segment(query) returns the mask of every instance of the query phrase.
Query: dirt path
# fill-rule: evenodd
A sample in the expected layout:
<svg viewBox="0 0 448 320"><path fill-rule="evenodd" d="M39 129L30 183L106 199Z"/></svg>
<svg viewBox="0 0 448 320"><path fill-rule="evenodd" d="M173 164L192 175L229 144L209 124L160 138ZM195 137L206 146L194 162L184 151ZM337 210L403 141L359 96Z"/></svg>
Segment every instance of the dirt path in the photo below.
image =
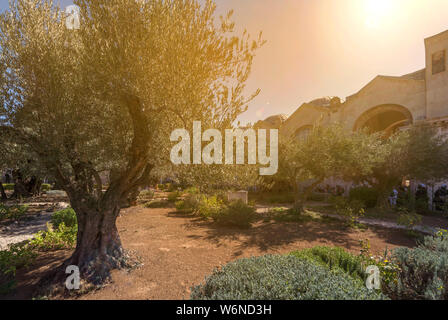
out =
<svg viewBox="0 0 448 320"><path fill-rule="evenodd" d="M141 259L143 266L129 273L125 271L115 271L112 275L113 282L101 290L84 295L80 299L137 299L142 300L189 299L191 286L199 284L217 267L239 258L269 254L285 254L291 251L321 245L343 247L357 255L360 249L359 240L370 239L372 253L382 253L386 247L391 249L400 246L412 246L416 244L401 231L378 228L372 228L364 231L348 229L339 221L296 223L265 223L260 221L248 230L220 228L191 216L182 216L172 213L173 209L148 209L141 207L134 207L123 211L117 223L124 247L133 250ZM18 290L8 299L30 299L37 282L43 276L52 268L58 267L72 253L69 251L59 251L42 254L30 269L20 269L17 274Z"/></svg>
<svg viewBox="0 0 448 320"><path fill-rule="evenodd" d="M287 223L258 223L250 230L218 229L211 224L192 217L179 216L171 213L169 209L155 209L133 208L123 213L118 222L119 230L125 247L137 251L144 264L141 268L130 273L119 271L114 272L112 284L99 291L85 295L81 299L188 299L191 286L199 283L217 267L239 258L269 254L284 254L294 250L312 247L317 245L342 246L354 253L360 253L359 240L370 239L372 252L382 252L386 247L391 248L399 246L413 246L414 242L398 231L383 229L370 229L365 231L349 230L344 229L339 222L324 223L318 222L311 222L303 224Z"/></svg>

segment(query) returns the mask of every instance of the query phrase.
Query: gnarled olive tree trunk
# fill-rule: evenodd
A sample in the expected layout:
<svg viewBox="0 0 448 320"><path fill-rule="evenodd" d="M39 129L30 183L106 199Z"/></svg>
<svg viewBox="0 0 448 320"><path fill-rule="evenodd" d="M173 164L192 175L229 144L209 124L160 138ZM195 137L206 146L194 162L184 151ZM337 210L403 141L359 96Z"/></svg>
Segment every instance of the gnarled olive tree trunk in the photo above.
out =
<svg viewBox="0 0 448 320"><path fill-rule="evenodd" d="M108 188L105 192L102 187L101 178L92 163L80 159L75 152L71 158L72 175L68 177L59 164L54 171L57 181L67 193L72 207L76 213L78 225L76 248L72 256L59 268L55 270L57 274L52 282L58 282L66 278L65 268L70 265L78 266L80 272L81 280L95 284L100 284L109 279L111 270L133 265L122 246L116 223L122 206L129 197L137 192L140 186L147 184L153 167L149 162L149 139L150 135L147 117L138 98L129 95L124 102L128 109L132 119L134 137L128 151L128 162L125 169L110 174L110 183ZM77 149L69 144L71 149Z"/></svg>

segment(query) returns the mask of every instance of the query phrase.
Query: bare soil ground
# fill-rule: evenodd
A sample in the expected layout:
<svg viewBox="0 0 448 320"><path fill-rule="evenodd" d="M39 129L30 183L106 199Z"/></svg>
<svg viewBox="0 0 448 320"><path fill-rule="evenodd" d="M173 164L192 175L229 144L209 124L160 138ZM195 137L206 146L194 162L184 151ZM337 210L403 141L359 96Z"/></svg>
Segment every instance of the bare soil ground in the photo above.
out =
<svg viewBox="0 0 448 320"><path fill-rule="evenodd" d="M135 251L142 261L143 266L131 272L123 271L115 271L112 276L112 283L100 290L85 294L79 299L188 299L191 286L198 284L217 267L239 258L269 254L285 254L291 251L321 245L343 247L354 253L359 253L360 248L359 241L369 239L373 253L383 252L386 247L390 249L400 246L415 246L415 241L406 236L404 232L378 228L370 228L366 230L347 229L340 221L312 221L304 223L257 222L253 228L246 230L219 228L211 223L203 221L195 217L175 214L173 209L148 209L141 207L134 207L122 211L118 224L124 247ZM30 299L37 282L47 272L61 263L69 256L70 250L42 254L30 269L18 271L18 288L16 293L7 298L14 299Z"/></svg>

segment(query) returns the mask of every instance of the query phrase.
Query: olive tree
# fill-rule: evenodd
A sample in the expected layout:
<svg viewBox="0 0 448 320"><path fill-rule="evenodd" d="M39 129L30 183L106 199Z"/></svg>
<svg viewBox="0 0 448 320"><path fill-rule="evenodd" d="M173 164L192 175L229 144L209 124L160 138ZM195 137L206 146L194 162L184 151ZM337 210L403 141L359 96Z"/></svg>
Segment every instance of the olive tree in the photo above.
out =
<svg viewBox="0 0 448 320"><path fill-rule="evenodd" d="M383 162L387 151L377 135L371 135L364 131L356 132L351 132L342 126L337 124L326 126L315 126L306 137L299 140L284 137L280 146L279 179L289 181L290 185L294 186L296 195L296 205L300 208L317 186L329 178L338 178L348 181L358 181L373 174L373 169ZM298 182L307 184L302 193L298 192Z"/></svg>
<svg viewBox="0 0 448 320"><path fill-rule="evenodd" d="M388 198L393 188L402 183L403 178L419 181L442 181L448 178L448 168L447 164L448 154L448 144L445 137L439 134L437 128L427 125L415 125L405 130L399 131L383 142L386 156L374 169L373 174L369 177L364 178L379 191L378 207L389 207Z"/></svg>
<svg viewBox="0 0 448 320"><path fill-rule="evenodd" d="M152 169L166 161L170 130L177 127L189 127L194 120L230 126L258 92L244 96L245 83L249 75L256 49L262 44L261 36L254 41L246 34L236 36L230 13L216 21L214 1L183 0L74 0L80 9L80 29L67 28L64 13L52 0L11 0L9 9L0 16L1 78L1 93L3 101L0 120L0 133L13 136L16 141L29 147L67 193L78 220L78 232L76 250L64 265L78 265L84 280L97 283L109 278L109 270L126 266L127 261L116 225L121 205L129 195L146 183ZM103 186L100 173L108 173L109 179L107 187Z"/></svg>

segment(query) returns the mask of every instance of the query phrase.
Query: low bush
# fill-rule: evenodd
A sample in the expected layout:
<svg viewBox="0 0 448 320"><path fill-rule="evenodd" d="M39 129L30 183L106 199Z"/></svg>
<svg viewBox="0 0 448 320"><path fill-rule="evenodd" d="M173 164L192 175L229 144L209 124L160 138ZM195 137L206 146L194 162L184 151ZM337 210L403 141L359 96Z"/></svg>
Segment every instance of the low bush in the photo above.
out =
<svg viewBox="0 0 448 320"><path fill-rule="evenodd" d="M26 205L15 205L9 206L2 203L0 203L0 221L9 219L14 220L18 220L24 216L28 210L28 206Z"/></svg>
<svg viewBox="0 0 448 320"><path fill-rule="evenodd" d="M440 231L437 235L425 237L422 243L415 248L398 248L393 251L392 258L399 268L398 280L389 284L387 288L389 294L392 298L397 299L414 300L418 299L425 300L448 300L448 232L444 231Z"/></svg>
<svg viewBox="0 0 448 320"><path fill-rule="evenodd" d="M365 187L358 187L350 190L349 197L350 200L356 200L360 201L365 204L366 208L372 208L376 207L379 196L379 192L375 188Z"/></svg>
<svg viewBox="0 0 448 320"><path fill-rule="evenodd" d="M62 221L57 228L53 228L50 224L47 224L48 231L41 231L36 234L33 239L29 241L29 246L34 249L44 251L63 249L73 248L76 244L77 234L77 224L70 227L65 225Z"/></svg>
<svg viewBox="0 0 448 320"><path fill-rule="evenodd" d="M77 219L75 211L71 208L67 208L56 212L53 215L51 219L51 223L53 224L54 228L59 228L59 226L63 223L68 227L72 227L77 225Z"/></svg>
<svg viewBox="0 0 448 320"><path fill-rule="evenodd" d="M256 217L255 210L254 208L245 204L242 200L238 200L224 206L218 210L213 212L211 215L214 221L220 225L226 226L230 226L242 228L249 228Z"/></svg>
<svg viewBox="0 0 448 320"><path fill-rule="evenodd" d="M401 212L397 219L397 224L401 225L405 227L410 230L414 228L422 222L422 216L414 212L401 211Z"/></svg>
<svg viewBox="0 0 448 320"><path fill-rule="evenodd" d="M352 254L339 247L316 247L292 252L290 255L314 262L320 265L328 267L331 270L338 270L347 273L355 279L362 282L366 279L365 268L366 266L363 258Z"/></svg>
<svg viewBox="0 0 448 320"><path fill-rule="evenodd" d="M217 214L222 209L224 205L222 201L220 201L216 195L212 196L201 195L198 202L196 212L201 217L206 219L211 218Z"/></svg>
<svg viewBox="0 0 448 320"><path fill-rule="evenodd" d="M335 272L315 263L292 256L269 256L241 259L223 266L221 270L215 270L212 275L206 278L205 283L192 288L191 299L196 300L368 300L387 299L387 297L374 291L369 290L347 274Z"/></svg>
<svg viewBox="0 0 448 320"><path fill-rule="evenodd" d="M344 197L332 197L331 200L338 214L347 218L348 220L348 224L351 226L356 225L357 219L365 214L365 206L363 202L359 200L350 200Z"/></svg>
<svg viewBox="0 0 448 320"><path fill-rule="evenodd" d="M176 192L170 192L168 195L168 201L172 203L176 202L182 195L182 193L178 191L174 191Z"/></svg>
<svg viewBox="0 0 448 320"><path fill-rule="evenodd" d="M40 191L42 192L46 192L51 190L52 188L53 187L49 184L42 184L41 187Z"/></svg>
<svg viewBox="0 0 448 320"><path fill-rule="evenodd" d="M15 288L16 284L15 275L18 268L26 267L30 265L34 260L37 254L32 250L25 244L15 244L10 246L8 250L0 251L0 295L6 294Z"/></svg>
<svg viewBox="0 0 448 320"><path fill-rule="evenodd" d="M11 183L4 183L3 186L4 190L7 191L13 191L14 189L15 184Z"/></svg>
<svg viewBox="0 0 448 320"><path fill-rule="evenodd" d="M199 188L195 187L190 187L186 189L185 192L185 193L190 194L196 195L200 194L200 192Z"/></svg>
<svg viewBox="0 0 448 320"><path fill-rule="evenodd" d="M150 190L144 190L139 193L138 198L139 201L144 201L144 200L148 201L153 199L154 197L154 191Z"/></svg>

